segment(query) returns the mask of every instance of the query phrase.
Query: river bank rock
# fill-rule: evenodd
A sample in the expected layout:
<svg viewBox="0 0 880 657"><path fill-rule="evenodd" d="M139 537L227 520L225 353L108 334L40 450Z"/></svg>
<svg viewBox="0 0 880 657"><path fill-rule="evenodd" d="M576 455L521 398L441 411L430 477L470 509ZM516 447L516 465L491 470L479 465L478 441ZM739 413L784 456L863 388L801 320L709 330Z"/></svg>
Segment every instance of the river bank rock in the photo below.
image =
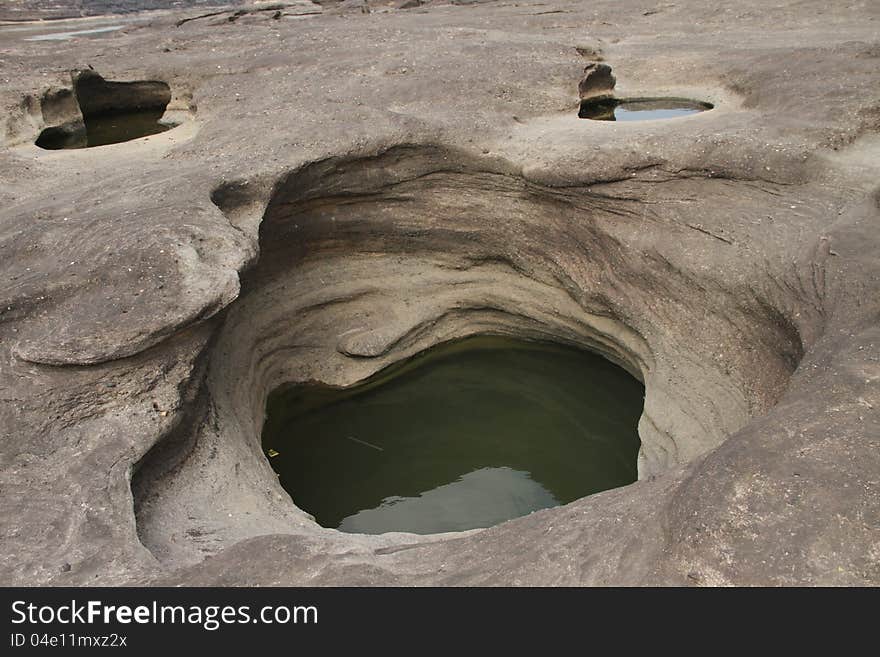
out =
<svg viewBox="0 0 880 657"><path fill-rule="evenodd" d="M407 10L369 2L370 11L268 11L197 18L208 9L162 10L100 19L106 31L40 41L49 33L100 27L87 19L64 25L22 24L0 28L0 493L0 582L7 585L163 584L236 585L880 585L880 299L878 9L874 4L679 2L656 9L632 0L611 2L430 3ZM279 382L312 380L347 386L441 341L486 332L579 345L605 354L645 382L638 482L482 530L432 536L345 534L318 526L280 486L259 445L266 396ZM47 151L33 144L47 126L78 116L72 76L89 69L111 82L160 82L175 128L137 140L93 148ZM619 97L677 97L712 103L713 109L681 119L624 123L578 119L583 68L601 57L613 70ZM585 91L607 93L608 76Z"/></svg>

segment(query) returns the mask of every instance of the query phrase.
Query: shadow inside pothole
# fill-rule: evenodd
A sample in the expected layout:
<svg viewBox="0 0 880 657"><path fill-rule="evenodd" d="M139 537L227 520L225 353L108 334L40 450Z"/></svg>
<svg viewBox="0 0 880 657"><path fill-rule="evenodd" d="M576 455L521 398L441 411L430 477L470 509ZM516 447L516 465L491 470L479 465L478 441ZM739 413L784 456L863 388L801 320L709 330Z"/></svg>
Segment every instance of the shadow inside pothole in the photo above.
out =
<svg viewBox="0 0 880 657"><path fill-rule="evenodd" d="M72 90L62 90L45 94L42 101L43 117L50 125L41 132L35 142L38 147L49 150L88 148L124 142L164 132L179 125L164 115L171 98L171 90L167 83L159 81L134 81L128 82L108 81L93 71L84 71L75 78Z"/></svg>
<svg viewBox="0 0 880 657"><path fill-rule="evenodd" d="M143 137L161 133L177 126L175 123L161 121L165 110L148 110L143 111L108 114L84 118L83 128L70 130L63 127L53 127L43 130L35 143L40 148L52 150L87 148L125 142Z"/></svg>

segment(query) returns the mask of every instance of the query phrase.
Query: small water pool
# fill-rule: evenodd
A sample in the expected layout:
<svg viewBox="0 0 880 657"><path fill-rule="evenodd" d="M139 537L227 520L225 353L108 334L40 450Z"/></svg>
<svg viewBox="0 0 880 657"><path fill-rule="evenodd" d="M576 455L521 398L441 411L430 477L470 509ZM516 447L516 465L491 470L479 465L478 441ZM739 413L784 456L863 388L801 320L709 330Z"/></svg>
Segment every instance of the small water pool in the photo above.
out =
<svg viewBox="0 0 880 657"><path fill-rule="evenodd" d="M112 113L86 117L83 122L84 126L73 130L66 127L51 127L44 130L35 142L38 147L50 150L85 148L125 142L143 137L161 133L175 127L174 124L160 122L165 109Z"/></svg>
<svg viewBox="0 0 880 657"><path fill-rule="evenodd" d="M687 116L712 109L713 105L705 102L676 98L646 98L642 99L607 99L595 101L586 101L580 106L579 118L607 121L640 121L669 119Z"/></svg>
<svg viewBox="0 0 880 657"><path fill-rule="evenodd" d="M383 371L355 387L340 389L317 384L284 386L270 395L262 438L263 451L296 505L313 515L321 526L357 533L410 532L426 534L486 527L544 508L557 506L596 492L635 482L639 442L637 426L644 398L644 386L624 370L596 354L561 345L482 336L442 345Z"/></svg>

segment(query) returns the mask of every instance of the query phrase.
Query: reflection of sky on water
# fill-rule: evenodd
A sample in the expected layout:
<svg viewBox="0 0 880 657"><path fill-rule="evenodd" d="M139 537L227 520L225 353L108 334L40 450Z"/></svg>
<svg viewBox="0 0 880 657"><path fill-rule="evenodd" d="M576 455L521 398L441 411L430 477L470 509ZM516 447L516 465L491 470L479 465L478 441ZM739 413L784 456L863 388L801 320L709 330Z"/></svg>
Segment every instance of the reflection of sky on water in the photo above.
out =
<svg viewBox="0 0 880 657"><path fill-rule="evenodd" d="M338 529L352 533L378 533L392 531L406 531L420 534L462 530L495 525L508 519L524 515L536 510L557 506L559 502L540 484L532 480L529 473L505 467L479 469L464 475L454 482L439 486L416 497L388 497L378 507L361 511L344 519Z"/></svg>
<svg viewBox="0 0 880 657"><path fill-rule="evenodd" d="M69 40L75 37L100 34L111 32L123 29L124 25L111 25L113 26L99 27L90 29L51 33L32 36L23 38L26 41L58 41Z"/></svg>
<svg viewBox="0 0 880 657"><path fill-rule="evenodd" d="M618 106L614 111L615 121L635 121L652 120L676 118L681 116L685 116L701 112L704 110L688 108L680 109L655 109L649 110L627 109L622 106Z"/></svg>

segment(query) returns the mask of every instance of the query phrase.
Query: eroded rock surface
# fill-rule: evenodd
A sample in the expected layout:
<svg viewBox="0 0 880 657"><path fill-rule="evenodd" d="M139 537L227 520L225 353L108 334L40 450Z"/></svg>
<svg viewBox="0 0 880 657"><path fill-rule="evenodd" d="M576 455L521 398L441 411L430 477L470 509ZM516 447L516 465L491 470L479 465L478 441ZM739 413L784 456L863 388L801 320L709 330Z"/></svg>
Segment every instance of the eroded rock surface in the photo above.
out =
<svg viewBox="0 0 880 657"><path fill-rule="evenodd" d="M612 98L613 96L616 80L609 65L603 63L591 62L585 66L583 76L578 85L579 96L581 101L595 101Z"/></svg>
<svg viewBox="0 0 880 657"><path fill-rule="evenodd" d="M6 584L880 584L880 357L879 10L869 4L833 8L826 3L678 3L661 7L616 1L421 6L404 10L373 2L363 11L223 11L201 19L205 8L145 14L116 32L52 43L24 40L20 31L0 27L3 146L0 150L0 494L0 581ZM349 535L319 527L280 487L259 446L266 394L280 382L314 380L346 386L438 342L478 332L550 339L597 349L645 381L638 482L483 530L447 535ZM164 82L170 91L167 109L190 117L175 129L135 141L76 151L42 151L32 143L50 121L70 109L71 71L91 68L107 80ZM579 82L588 60L613 66L618 96L694 98L715 108L680 120L623 124L578 120Z"/></svg>

